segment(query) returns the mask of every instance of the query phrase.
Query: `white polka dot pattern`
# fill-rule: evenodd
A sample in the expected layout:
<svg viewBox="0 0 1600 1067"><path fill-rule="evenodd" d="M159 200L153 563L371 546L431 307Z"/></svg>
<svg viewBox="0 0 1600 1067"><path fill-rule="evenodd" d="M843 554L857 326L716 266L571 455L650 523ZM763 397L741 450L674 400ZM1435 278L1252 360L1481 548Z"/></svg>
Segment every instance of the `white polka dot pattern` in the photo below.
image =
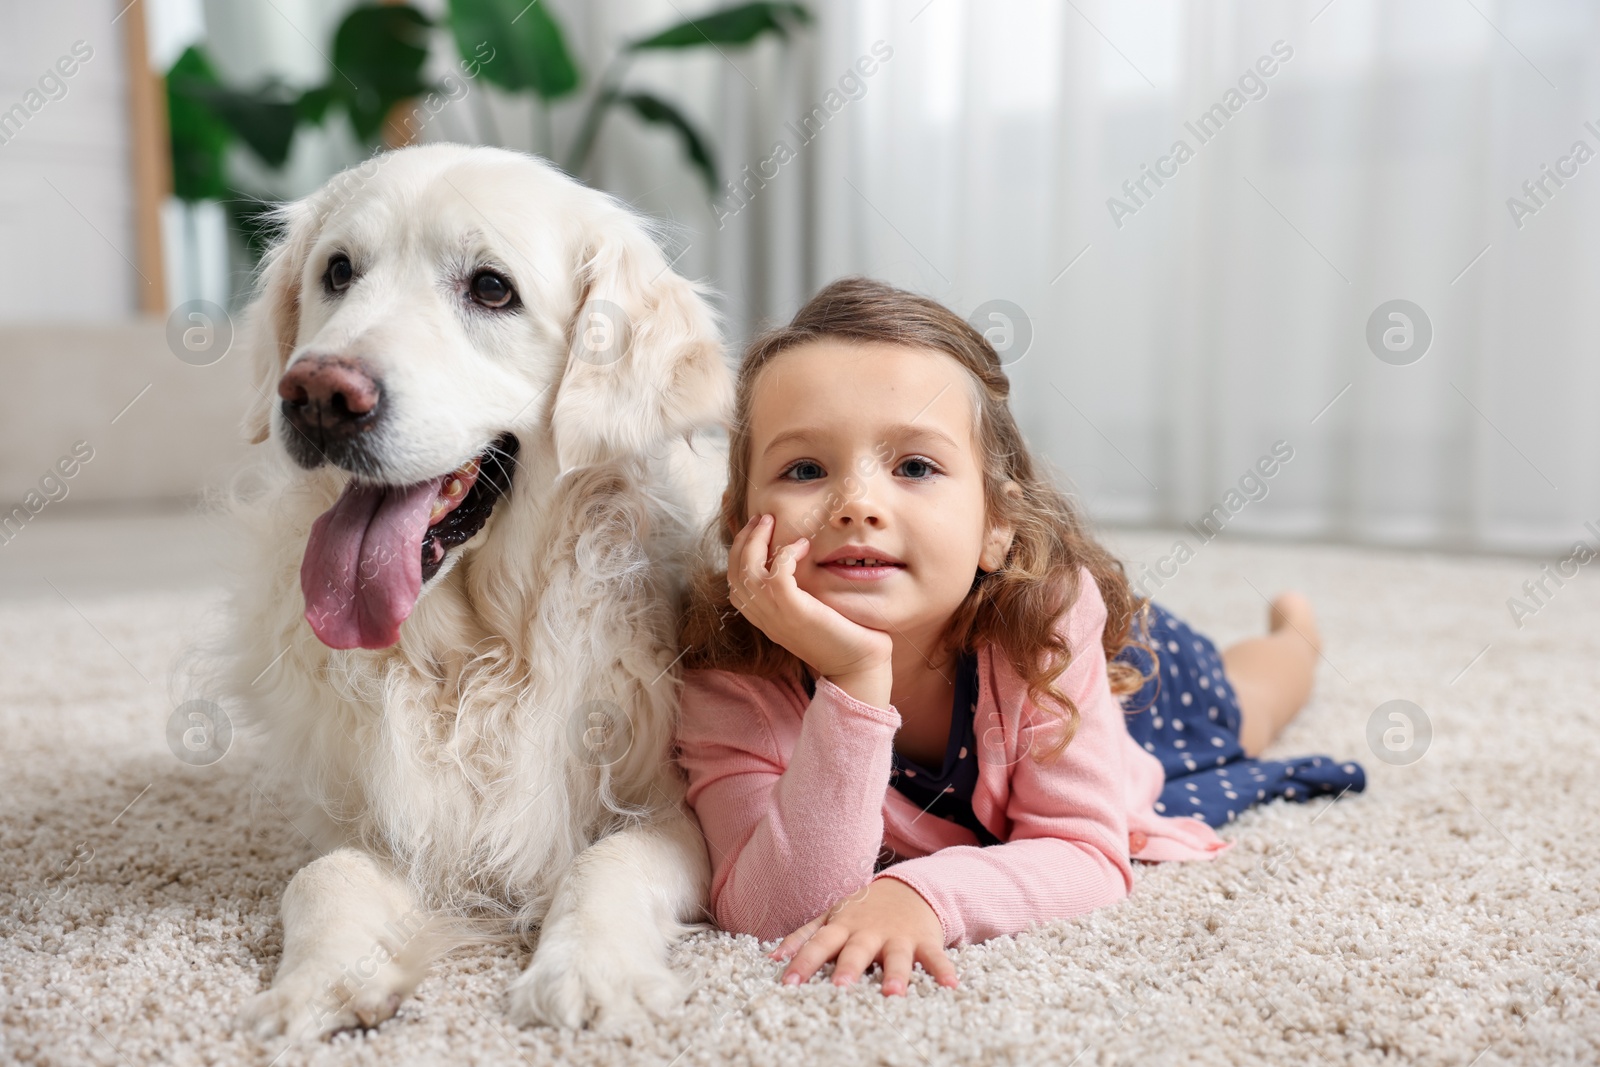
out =
<svg viewBox="0 0 1600 1067"><path fill-rule="evenodd" d="M1233 821L1250 806L1278 798L1303 801L1322 795L1362 791L1366 782L1360 765L1316 756L1285 760L1257 760L1246 757L1237 737L1241 718L1236 697L1227 682L1222 659L1212 643L1158 605L1152 603L1148 642L1160 657L1154 663L1145 649L1130 645L1117 656L1150 675L1141 691L1124 697L1125 722L1134 740L1161 761L1167 780L1154 810L1165 815L1175 803L1188 815L1216 827ZM1203 770L1191 750L1197 745L1210 751ZM1238 789L1234 775L1248 775L1250 788Z"/></svg>

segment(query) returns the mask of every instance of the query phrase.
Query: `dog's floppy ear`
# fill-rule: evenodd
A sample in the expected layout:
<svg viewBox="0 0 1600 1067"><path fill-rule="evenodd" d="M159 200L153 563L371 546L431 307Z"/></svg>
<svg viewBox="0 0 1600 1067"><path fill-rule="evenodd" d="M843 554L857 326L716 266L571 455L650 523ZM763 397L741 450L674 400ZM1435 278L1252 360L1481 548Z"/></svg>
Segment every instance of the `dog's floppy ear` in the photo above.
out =
<svg viewBox="0 0 1600 1067"><path fill-rule="evenodd" d="M282 227L280 239L264 258L256 297L244 315L243 348L250 361L253 391L242 426L242 433L251 444L259 444L269 437L271 413L276 404L277 384L296 345L300 320L300 281L305 262L318 230L314 209L304 200L279 207L277 214Z"/></svg>
<svg viewBox="0 0 1600 1067"><path fill-rule="evenodd" d="M578 265L578 309L567 329L568 353L550 421L558 464L563 471L623 454L653 451L665 439L726 420L732 399L732 378L724 362L717 321L700 288L674 272L643 225L620 208L601 217Z"/></svg>

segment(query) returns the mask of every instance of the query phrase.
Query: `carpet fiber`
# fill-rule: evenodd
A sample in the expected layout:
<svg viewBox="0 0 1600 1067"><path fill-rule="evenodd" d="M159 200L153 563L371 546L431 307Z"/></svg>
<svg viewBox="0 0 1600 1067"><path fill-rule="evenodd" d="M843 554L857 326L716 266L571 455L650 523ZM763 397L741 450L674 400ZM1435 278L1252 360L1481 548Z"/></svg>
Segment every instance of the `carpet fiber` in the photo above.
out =
<svg viewBox="0 0 1600 1067"><path fill-rule="evenodd" d="M1536 561L1217 541L1204 547L1155 597L1223 646L1264 627L1266 594L1297 586L1319 607L1327 647L1313 700L1268 755L1322 753L1363 762L1370 777L1366 794L1258 807L1220 832L1239 845L1212 863L1140 865L1134 894L1119 905L956 952L960 989L940 990L919 971L908 997L882 998L875 975L847 990L826 980L786 990L753 938L700 933L674 953L696 989L678 1014L626 1040L507 1026L502 993L523 961L508 952L465 950L443 961L396 1018L375 1031L283 1053L277 1064L483 1063L488 1064L957 1063L1488 1064L1600 1062L1599 815L1600 578L1580 573L1518 630L1504 603L1540 571ZM0 812L0 1061L44 1064L269 1063L276 1055L228 1032L229 1015L270 976L281 944L276 902L290 874L311 856L304 840L269 804L252 800L248 737L210 767L185 766L168 747L167 665L216 600L215 590L87 594L64 587L0 603L3 808ZM1406 766L1377 758L1367 738L1374 709L1395 698L1416 702L1432 726L1426 754ZM1171 536L1114 532L1107 540L1130 561L1155 561Z"/></svg>

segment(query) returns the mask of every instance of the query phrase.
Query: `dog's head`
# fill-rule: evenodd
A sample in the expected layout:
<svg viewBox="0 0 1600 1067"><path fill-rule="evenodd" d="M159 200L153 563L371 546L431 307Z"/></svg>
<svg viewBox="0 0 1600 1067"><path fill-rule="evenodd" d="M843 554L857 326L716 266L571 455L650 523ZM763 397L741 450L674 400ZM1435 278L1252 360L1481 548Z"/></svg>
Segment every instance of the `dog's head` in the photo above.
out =
<svg viewBox="0 0 1600 1067"><path fill-rule="evenodd" d="M643 220L613 198L585 187L538 159L502 150L439 145L390 152L340 174L311 196L282 208L283 234L264 262L260 291L245 324L257 393L244 427L252 442L282 448L303 469L332 465L349 474L342 496L312 527L301 573L308 619L322 641L336 648L383 648L398 640L399 626L451 551L478 533L534 448L558 471L655 449L664 441L722 421L732 397L716 322L701 289L672 271Z"/></svg>

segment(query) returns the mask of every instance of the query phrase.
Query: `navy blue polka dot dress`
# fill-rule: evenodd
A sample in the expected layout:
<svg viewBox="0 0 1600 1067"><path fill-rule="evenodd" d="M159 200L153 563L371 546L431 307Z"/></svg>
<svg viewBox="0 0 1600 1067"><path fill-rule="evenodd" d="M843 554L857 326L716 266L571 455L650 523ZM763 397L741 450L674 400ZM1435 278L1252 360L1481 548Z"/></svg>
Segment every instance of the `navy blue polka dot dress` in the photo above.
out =
<svg viewBox="0 0 1600 1067"><path fill-rule="evenodd" d="M1239 741L1241 712L1214 644L1152 601L1146 623L1147 642L1159 652L1159 668L1140 690L1123 698L1124 720L1132 737L1161 761L1167 780L1154 810L1164 815L1199 819L1214 827L1228 823L1249 807L1278 798L1303 802L1320 795L1364 791L1365 775L1361 765L1316 755L1278 761L1247 758ZM978 776L974 721L979 694L975 654L959 656L949 738L942 766L932 769L894 752L890 784L925 811L970 828L983 846L1001 843L972 812L971 799ZM1116 656L1148 673L1151 661L1146 649L1130 645ZM806 677L807 692L814 694L814 681Z"/></svg>
<svg viewBox="0 0 1600 1067"><path fill-rule="evenodd" d="M1138 692L1124 697L1125 721L1132 737L1162 762L1167 780L1155 809L1163 815L1198 818L1214 827L1230 822L1250 806L1277 798L1303 802L1319 795L1364 791L1365 775L1361 765L1316 755L1278 761L1247 758L1239 742L1241 716L1236 697L1224 674L1223 663L1212 642L1151 601L1146 631L1149 644L1159 652L1159 668ZM1145 649L1130 645L1115 657L1149 672L1152 660Z"/></svg>

